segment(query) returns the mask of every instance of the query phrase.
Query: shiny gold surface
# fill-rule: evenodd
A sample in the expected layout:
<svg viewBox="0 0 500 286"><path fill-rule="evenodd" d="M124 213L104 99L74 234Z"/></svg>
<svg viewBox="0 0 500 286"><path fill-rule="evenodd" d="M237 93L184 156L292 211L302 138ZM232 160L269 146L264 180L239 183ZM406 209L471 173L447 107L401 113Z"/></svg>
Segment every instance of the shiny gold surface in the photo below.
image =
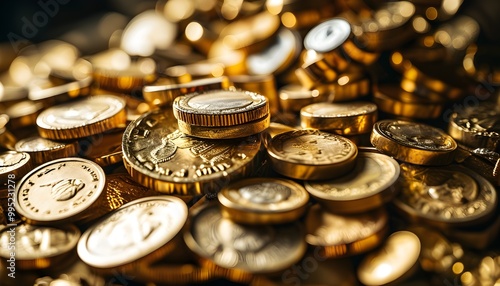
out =
<svg viewBox="0 0 500 286"><path fill-rule="evenodd" d="M424 119L434 119L440 116L444 108L444 99L438 95L422 96L415 93L406 92L405 90L395 85L379 85L374 90L374 101L381 111L403 117L407 118Z"/></svg>
<svg viewBox="0 0 500 286"><path fill-rule="evenodd" d="M359 101L361 102L345 103L317 103L305 106L301 109L300 114L301 124L302 128L313 128L330 132L342 135L356 135L370 132L374 123L377 121L377 106L372 103Z"/></svg>
<svg viewBox="0 0 500 286"><path fill-rule="evenodd" d="M273 116L277 114L280 106L279 101L275 78L274 75L246 75L242 74L240 75L233 75L229 77L230 82L231 81L235 88L249 91L264 95L268 99L270 112Z"/></svg>
<svg viewBox="0 0 500 286"><path fill-rule="evenodd" d="M10 180L12 181L22 177L33 169L33 162L31 156L27 153L23 152L11 151L6 151L1 153L0 154L0 184L2 188L6 185L8 185L9 175L11 176Z"/></svg>
<svg viewBox="0 0 500 286"><path fill-rule="evenodd" d="M319 247L321 256L329 258L336 258L361 254L367 252L382 243L388 229L388 216L386 211L382 209L366 213L353 215L341 215L330 213L322 209L318 204L310 208L305 221L307 234L306 239L307 243L314 247Z"/></svg>
<svg viewBox="0 0 500 286"><path fill-rule="evenodd" d="M394 185L400 174L400 168L398 163L393 159L388 156L378 153L360 152L357 157L354 169L349 173L336 179L324 181L306 181L304 185L307 191L323 206L333 213L359 213L380 207L384 204L392 200L398 191L398 187Z"/></svg>
<svg viewBox="0 0 500 286"><path fill-rule="evenodd" d="M351 141L341 136L328 133L317 130L309 129L303 130L291 131L279 134L272 138L270 142L267 150L273 169L277 172L291 178L306 180L314 180L327 179L344 175L354 167L356 157L358 153L356 145Z"/></svg>
<svg viewBox="0 0 500 286"><path fill-rule="evenodd" d="M319 93L316 89L311 90L306 88L301 85L287 85L280 88L279 93L279 103L280 109L284 112L299 112L302 107L309 105L322 99L319 97Z"/></svg>
<svg viewBox="0 0 500 286"><path fill-rule="evenodd" d="M269 126L270 122L270 116L265 116L265 117L246 123L235 125L234 126L218 127L217 128L205 126L191 125L182 121L178 121L178 129L184 134L199 138L210 139L232 139L245 137L255 135L265 130Z"/></svg>
<svg viewBox="0 0 500 286"><path fill-rule="evenodd" d="M124 126L126 121L125 101L117 96L107 95L98 95L75 102L62 104L54 106L45 110L38 116L37 121L38 130L41 137L55 140L60 139L64 140L81 138Z"/></svg>
<svg viewBox="0 0 500 286"><path fill-rule="evenodd" d="M479 222L488 220L493 214L497 204L497 197L495 189L489 182L475 172L460 166L453 166L429 168L405 164L401 168L401 193L395 198L394 203L397 207L411 218L445 228L455 226L473 225Z"/></svg>
<svg viewBox="0 0 500 286"><path fill-rule="evenodd" d="M373 145L378 150L383 153L391 156L398 160L418 165L445 165L449 164L453 161L457 145L453 138L442 131L429 125L400 120L383 120L378 122L374 125L370 140Z"/></svg>
<svg viewBox="0 0 500 286"><path fill-rule="evenodd" d="M377 251L365 256L358 268L357 275L359 280L366 285L383 285L397 280L401 278L417 264L421 249L421 243L417 236L411 232L407 231L398 231L389 236L382 247Z"/></svg>
<svg viewBox="0 0 500 286"><path fill-rule="evenodd" d="M174 101L173 106L174 116L179 120L191 125L210 127L224 127L247 123L264 118L269 112L269 105L265 96L255 93L239 90L213 90L200 93L195 93L177 97Z"/></svg>
<svg viewBox="0 0 500 286"><path fill-rule="evenodd" d="M302 186L290 180L270 178L253 178L251 179L245 179L232 183L221 190L218 194L218 199L221 206L222 216L242 224L272 224L292 222L300 217L305 211L306 205L309 199L309 195Z"/></svg>
<svg viewBox="0 0 500 286"><path fill-rule="evenodd" d="M49 161L62 158L74 156L78 153L79 146L77 141L69 142L58 142L47 139L38 136L35 136L23 139L22 139L17 142L15 146L16 151L20 152L24 152L28 153L32 157L34 164L38 165L43 164Z"/></svg>
<svg viewBox="0 0 500 286"><path fill-rule="evenodd" d="M190 195L212 193L217 191L231 180L242 176L253 170L253 164L260 148L260 140L256 135L239 139L217 141L205 139L199 139L185 135L177 130L177 123L171 111L153 111L144 115L129 125L125 131L122 144L124 165L133 178L143 185L157 191L172 194L183 195Z"/></svg>
<svg viewBox="0 0 500 286"><path fill-rule="evenodd" d="M103 167L122 162L122 145L123 129L105 132L107 133L96 135L90 138L91 144L88 149L85 153L86 158L95 162Z"/></svg>

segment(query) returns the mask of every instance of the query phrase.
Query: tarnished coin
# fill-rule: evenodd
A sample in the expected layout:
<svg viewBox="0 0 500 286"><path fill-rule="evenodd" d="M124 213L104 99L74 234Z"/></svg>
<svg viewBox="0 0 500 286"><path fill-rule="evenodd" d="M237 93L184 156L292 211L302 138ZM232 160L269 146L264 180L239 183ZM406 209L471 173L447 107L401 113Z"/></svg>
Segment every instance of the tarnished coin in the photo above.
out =
<svg viewBox="0 0 500 286"><path fill-rule="evenodd" d="M468 107L463 110L456 112L451 115L451 119L449 123L448 130L449 134L456 140L472 148L487 148L491 150L498 150L500 139L500 109L491 103L481 104L482 105Z"/></svg>
<svg viewBox="0 0 500 286"><path fill-rule="evenodd" d="M421 248L421 243L417 236L411 232L407 231L399 231L394 233L386 240L384 245L377 251L366 256L362 261L358 268L357 274L359 281L365 285L384 285L394 281L400 281L410 274L416 269L415 265L417 264Z"/></svg>
<svg viewBox="0 0 500 286"><path fill-rule="evenodd" d="M52 160L73 156L77 154L78 150L78 141L70 142L58 142L47 139L37 136L33 136L31 137L19 140L15 145L16 151L29 153L32 157L36 165L42 164Z"/></svg>
<svg viewBox="0 0 500 286"><path fill-rule="evenodd" d="M85 231L79 241L77 250L80 258L89 265L96 268L109 269L120 267L124 269L128 266L133 269L131 262L136 262L140 259L147 263L170 251L173 245L170 243L183 227L187 219L188 211L186 204L180 199L172 196L154 196L136 200L124 205ZM153 252L158 255L151 255Z"/></svg>
<svg viewBox="0 0 500 286"><path fill-rule="evenodd" d="M37 269L48 268L52 266L59 266L70 256L71 251L75 249L80 237L80 232L78 228L70 224L56 227L44 226L37 226L25 224L14 226L8 226L0 231L0 256L5 259L15 259L15 266L21 269Z"/></svg>
<svg viewBox="0 0 500 286"><path fill-rule="evenodd" d="M301 126L304 128L313 128L323 130L342 135L355 135L370 132L377 119L377 107L374 103L366 102L334 103L322 102L324 103L317 103L305 106L300 110Z"/></svg>
<svg viewBox="0 0 500 286"><path fill-rule="evenodd" d="M340 215L331 213L324 210L319 205L315 205L309 211L306 217L306 242L313 247L318 247L319 255L323 257L334 258L355 255L366 252L374 248L382 242L388 230L388 216L386 210L380 209L362 214L350 215Z"/></svg>
<svg viewBox="0 0 500 286"><path fill-rule="evenodd" d="M31 157L28 153L23 152L11 151L6 151L1 153L0 154L0 186L4 187L7 183L9 179L17 182L21 178L30 171L32 170L33 163Z"/></svg>
<svg viewBox="0 0 500 286"><path fill-rule="evenodd" d="M125 166L133 178L141 184L154 190L162 192L189 195L209 193L217 191L228 183L230 179L235 179L252 171L252 164L260 148L260 140L258 136L252 136L240 139L230 140L211 140L199 139L185 135L177 130L177 124L171 110L163 110L161 111L153 111L142 116L128 126L124 133L122 149Z"/></svg>
<svg viewBox="0 0 500 286"><path fill-rule="evenodd" d="M230 268L251 273L272 273L285 269L300 260L306 249L305 242L302 235L303 230L300 224L296 223L273 226L266 225L262 226L251 226L239 224L223 217L217 205L211 204L196 210L193 214L190 226L184 234L185 242L191 250L201 257L210 261L223 268Z"/></svg>
<svg viewBox="0 0 500 286"><path fill-rule="evenodd" d="M125 101L117 96L107 95L98 95L77 101L54 106L47 109L40 113L37 119L37 125L40 136L50 139L73 139L80 138L100 133L112 129L125 126L126 122L126 118Z"/></svg>
<svg viewBox="0 0 500 286"><path fill-rule="evenodd" d="M428 168L405 164L401 164L401 192L393 201L396 207L404 213L412 218L430 223L442 227L470 225L476 225L492 216L497 204L497 195L494 186L480 175L466 168L454 165L443 168Z"/></svg>
<svg viewBox="0 0 500 286"><path fill-rule="evenodd" d="M367 211L379 207L388 202L395 196L397 188L392 187L400 175L400 168L398 163L393 159L388 156L378 153L360 152L356 160L356 164L353 170L346 175L333 180L323 181L306 181L304 185L307 191L318 200L318 202L334 213L357 213Z"/></svg>
<svg viewBox="0 0 500 286"><path fill-rule="evenodd" d="M51 224L59 224L65 222L83 221L93 215L91 207L100 197L105 187L105 174L101 167L95 163L86 159L71 157L51 161L38 167L30 172L19 181L16 187L15 199L17 212L30 223Z"/></svg>
<svg viewBox="0 0 500 286"><path fill-rule="evenodd" d="M305 130L288 131L277 135L270 140L267 151L271 161L273 169L279 173L292 178L306 180L314 180L329 179L341 176L351 171L355 164L355 160L358 153L356 145L348 139L341 136L328 133L317 130L309 129Z"/></svg>
<svg viewBox="0 0 500 286"><path fill-rule="evenodd" d="M391 156L398 160L418 165L446 165L451 163L455 156L455 152L457 145L453 138L448 135L441 130L425 124L400 120L382 120L374 124L370 140L373 146L383 153Z"/></svg>
<svg viewBox="0 0 500 286"><path fill-rule="evenodd" d="M308 194L302 186L290 180L271 178L251 178L234 182L221 190L218 194L218 199L222 207L222 212L223 216L239 223L252 224L263 224L291 222L299 218L304 212L309 198Z"/></svg>

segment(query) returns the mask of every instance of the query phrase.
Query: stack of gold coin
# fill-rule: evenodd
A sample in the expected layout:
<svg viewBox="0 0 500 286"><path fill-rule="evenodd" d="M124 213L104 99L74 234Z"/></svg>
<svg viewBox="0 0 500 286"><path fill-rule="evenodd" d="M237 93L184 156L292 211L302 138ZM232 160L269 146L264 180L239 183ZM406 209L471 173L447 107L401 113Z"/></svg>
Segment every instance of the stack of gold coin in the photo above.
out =
<svg viewBox="0 0 500 286"><path fill-rule="evenodd" d="M194 93L177 97L174 102L173 107L175 117L178 119L179 130L184 133L198 138L221 139L228 139L239 138L253 135L259 133L267 128L270 122L269 108L268 99L264 96L253 92L238 90L217 90L201 93Z"/></svg>
<svg viewBox="0 0 500 286"><path fill-rule="evenodd" d="M105 6L120 11L95 16L63 34L59 39L28 45L23 39L45 39L52 26L68 28L49 12L51 8L66 12L73 4L55 6L40 2L43 11L23 17L22 35L8 34L10 42L0 45L0 285L230 285L431 285L452 284L490 286L498 282L498 241L500 222L496 187L500 186L498 142L498 63L487 22L494 22L494 0L485 9L483 1L439 0L386 1L376 0L223 0L158 0ZM46 30L39 27L44 14L51 16ZM36 37L24 35L37 27Z"/></svg>

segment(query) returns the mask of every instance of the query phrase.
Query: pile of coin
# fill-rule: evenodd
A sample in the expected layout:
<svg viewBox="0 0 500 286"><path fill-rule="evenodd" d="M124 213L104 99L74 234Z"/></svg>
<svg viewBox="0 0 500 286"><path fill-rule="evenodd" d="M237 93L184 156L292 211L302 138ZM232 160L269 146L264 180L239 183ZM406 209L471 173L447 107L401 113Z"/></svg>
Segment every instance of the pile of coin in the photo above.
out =
<svg viewBox="0 0 500 286"><path fill-rule="evenodd" d="M500 282L498 247L500 223L497 189L500 184L498 73L495 46L485 46L478 40L483 27L470 15L475 6L458 0L414 1L273 1L161 0L138 5L132 20L113 12L56 39L35 44L15 43L14 48L24 47L6 63L0 62L0 285L11 285L331 285L495 285ZM98 29L104 40L79 32Z"/></svg>

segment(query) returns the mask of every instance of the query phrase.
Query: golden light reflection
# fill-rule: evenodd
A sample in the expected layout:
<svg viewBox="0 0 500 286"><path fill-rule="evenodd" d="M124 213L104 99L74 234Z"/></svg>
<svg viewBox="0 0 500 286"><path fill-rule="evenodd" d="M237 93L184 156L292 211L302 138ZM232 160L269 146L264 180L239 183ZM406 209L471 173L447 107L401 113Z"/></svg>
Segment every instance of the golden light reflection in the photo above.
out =
<svg viewBox="0 0 500 286"><path fill-rule="evenodd" d="M18 85L24 86L27 85L33 76L32 70L28 64L28 60L27 58L23 56L18 56L11 64L9 70L9 74L12 80Z"/></svg>
<svg viewBox="0 0 500 286"><path fill-rule="evenodd" d="M434 7L431 7L427 8L425 12L425 16L430 20L434 20L437 19L438 13L437 9Z"/></svg>
<svg viewBox="0 0 500 286"><path fill-rule="evenodd" d="M288 28L292 28L297 24L297 20L294 14L290 12L285 12L281 17L281 21L284 26Z"/></svg>
<svg viewBox="0 0 500 286"><path fill-rule="evenodd" d="M415 31L419 33L424 33L430 30L430 26L427 21L423 18L419 16L418 16L414 18L412 22L412 25Z"/></svg>
<svg viewBox="0 0 500 286"><path fill-rule="evenodd" d="M176 25L168 20L162 15L153 10L149 10L138 15L130 21L124 30L121 43L121 48L129 54L131 55L148 56L152 55L156 49L166 49L172 44L175 39L177 31Z"/></svg>
<svg viewBox="0 0 500 286"><path fill-rule="evenodd" d="M342 76L337 80L338 84L342 86L348 84L350 80L349 76L345 75L343 76Z"/></svg>
<svg viewBox="0 0 500 286"><path fill-rule="evenodd" d="M391 265L387 263L380 263L375 267L373 271L373 275L378 279L384 278L392 274L393 269L392 265Z"/></svg>
<svg viewBox="0 0 500 286"><path fill-rule="evenodd" d="M449 15L453 15L457 12L463 1L464 0L443 0L442 4L442 8L445 13Z"/></svg>
<svg viewBox="0 0 500 286"><path fill-rule="evenodd" d="M192 1L180 0L170 0L165 4L163 12L166 18L173 22L178 22L186 19L190 17L194 13L195 9L194 3Z"/></svg>
<svg viewBox="0 0 500 286"><path fill-rule="evenodd" d="M188 40L194 42L195 42L201 39L203 35L203 27L197 22L190 22L186 27L185 31L185 35Z"/></svg>
<svg viewBox="0 0 500 286"><path fill-rule="evenodd" d="M464 269L464 267L463 263L459 262L457 262L453 264L452 269L453 273L456 275L458 275L462 273Z"/></svg>
<svg viewBox="0 0 500 286"><path fill-rule="evenodd" d="M277 15L282 12L283 6L283 0L267 0L265 6L266 4L266 7L270 14Z"/></svg>

